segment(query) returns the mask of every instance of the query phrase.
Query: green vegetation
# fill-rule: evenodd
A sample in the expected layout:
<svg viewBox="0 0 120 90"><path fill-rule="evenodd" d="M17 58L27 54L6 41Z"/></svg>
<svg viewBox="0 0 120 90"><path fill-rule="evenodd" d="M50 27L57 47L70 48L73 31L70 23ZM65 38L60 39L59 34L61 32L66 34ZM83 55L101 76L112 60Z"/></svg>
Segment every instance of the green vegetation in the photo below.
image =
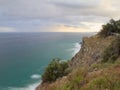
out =
<svg viewBox="0 0 120 90"><path fill-rule="evenodd" d="M114 21L116 20L111 19L107 24L103 25L102 24L102 29L99 34L101 37L106 37L117 33L118 35L120 32L120 20Z"/></svg>
<svg viewBox="0 0 120 90"><path fill-rule="evenodd" d="M83 68L77 68L73 73L72 71L72 75L68 77L69 81L67 82L64 90L78 90L87 82L86 77L87 73L87 69Z"/></svg>
<svg viewBox="0 0 120 90"><path fill-rule="evenodd" d="M113 18L110 22L105 25L103 25L103 28L99 34L101 36L105 38L97 37L97 36L93 38L89 38L90 42L89 44L87 41L87 45L88 43L90 48L86 51L92 51L91 53L95 52L96 50L97 49L97 53L98 52L103 52L101 56L101 53L100 53L100 58L98 58L99 61L100 59L102 63L94 61L91 65L87 65L90 63L88 62L84 63L80 63L80 65L73 68L69 74L68 73L68 63L64 62L60 62L60 59L53 59L50 63L46 68L42 78L43 80L43 82L51 82L56 81L53 83L47 83L47 87L44 89L43 87L43 90L120 90L120 20L116 21L113 20ZM86 58L85 57L90 54L84 54L87 52L83 52L79 54L82 55L83 55L83 60L87 60L88 61L87 59L92 58L95 58L91 56L91 55ZM68 76L58 79L60 80L54 81L58 78L63 76L66 75ZM87 46L85 43L86 46L85 46L81 49L85 50ZM80 60L81 58L79 57L75 57ZM90 40L94 40L94 42L93 42ZM92 46L94 49L91 49ZM98 49L97 48L99 47L101 49ZM94 47L94 43L96 46ZM115 36L110 36L113 35ZM109 36L111 37L106 37ZM96 52L95 54L96 56ZM97 43L98 42L100 43Z"/></svg>
<svg viewBox="0 0 120 90"><path fill-rule="evenodd" d="M57 83L53 84L53 86L46 90L120 90L120 80L119 76L120 74L119 69L120 71L120 65L116 63L116 64L107 63L107 65L106 67L106 63L102 63L104 64L96 64L95 67L98 65L99 69L98 70L94 70L93 67L82 68L80 67L75 70L69 75L68 76L66 80L60 83ZM91 70L92 68L92 72Z"/></svg>
<svg viewBox="0 0 120 90"><path fill-rule="evenodd" d="M120 90L120 80L118 74L109 74L111 73L107 74L109 73L102 75L96 78L95 78L89 82L86 86L86 87L83 88L83 90Z"/></svg>
<svg viewBox="0 0 120 90"><path fill-rule="evenodd" d="M117 59L120 55L120 36L117 36L113 42L106 48L102 56L103 60L102 58L102 62L115 62L116 59L117 61Z"/></svg>
<svg viewBox="0 0 120 90"><path fill-rule="evenodd" d="M64 61L60 61L60 59L53 59L46 68L45 71L42 76L42 81L45 82L52 82L59 78L60 77L64 76L68 74L68 72L67 67L68 69L68 63Z"/></svg>
<svg viewBox="0 0 120 90"><path fill-rule="evenodd" d="M116 64L120 64L120 58L118 58L115 63Z"/></svg>

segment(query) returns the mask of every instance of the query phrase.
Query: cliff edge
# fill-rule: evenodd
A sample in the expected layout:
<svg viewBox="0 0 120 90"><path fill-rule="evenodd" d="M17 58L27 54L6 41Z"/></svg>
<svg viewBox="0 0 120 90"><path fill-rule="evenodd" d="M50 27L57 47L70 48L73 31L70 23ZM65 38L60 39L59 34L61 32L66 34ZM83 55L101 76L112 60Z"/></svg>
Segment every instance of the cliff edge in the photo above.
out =
<svg viewBox="0 0 120 90"><path fill-rule="evenodd" d="M71 70L70 71L66 76L59 77L54 80L56 81L48 82L43 82L35 89L38 90L120 90L120 20L114 21L116 20L111 19L107 24L102 26L102 29L98 34L91 37L84 37L83 39L81 48L79 52L67 63L69 67L67 69ZM55 76L54 70L53 72L54 74ZM62 69L58 70L61 71L61 70ZM47 74L49 74L48 72Z"/></svg>
<svg viewBox="0 0 120 90"><path fill-rule="evenodd" d="M80 50L71 60L69 64L71 68L72 67L73 68L77 66L82 66L86 67L84 66L89 66L93 64L94 63L99 63L101 60L101 56L104 50L104 48L105 50L107 46L108 47L114 39L116 37L112 36L106 38L102 38L98 35L94 35L96 36L88 37L83 37L82 45Z"/></svg>
<svg viewBox="0 0 120 90"><path fill-rule="evenodd" d="M73 69L72 70L68 75L58 79L54 82L50 83L43 83L36 88L36 90L84 90L83 87L89 87L87 86L91 81L91 80L95 78L95 80L97 76L104 76L105 72L106 74L107 72L109 77L109 74L114 72L115 75L119 75L120 73L119 71L116 71L116 70L120 70L120 65L118 64L113 64L115 65L109 64L100 64L100 63L102 59L102 54L106 48L110 45L115 38L117 36L110 36L106 38L102 38L98 36L100 35L94 35L96 36L88 37L84 37L83 40L81 48L79 52L73 57L69 63L69 68ZM102 90L100 89L96 89L92 88L95 90ZM108 89L106 90L111 90L112 89ZM87 90L86 88L85 90ZM103 89L105 90L107 89ZM119 59L118 60L119 62ZM115 71L114 70L115 68Z"/></svg>

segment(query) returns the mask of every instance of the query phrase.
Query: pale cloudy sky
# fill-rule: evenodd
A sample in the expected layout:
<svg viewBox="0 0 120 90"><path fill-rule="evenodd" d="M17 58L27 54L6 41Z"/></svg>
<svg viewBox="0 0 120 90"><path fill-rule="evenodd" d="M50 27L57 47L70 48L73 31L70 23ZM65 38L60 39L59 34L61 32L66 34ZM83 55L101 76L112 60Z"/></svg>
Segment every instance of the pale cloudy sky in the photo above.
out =
<svg viewBox="0 0 120 90"><path fill-rule="evenodd" d="M101 25L108 21L108 20L112 18L115 19L120 19L120 0L0 0L0 32L92 32L99 31L101 27Z"/></svg>

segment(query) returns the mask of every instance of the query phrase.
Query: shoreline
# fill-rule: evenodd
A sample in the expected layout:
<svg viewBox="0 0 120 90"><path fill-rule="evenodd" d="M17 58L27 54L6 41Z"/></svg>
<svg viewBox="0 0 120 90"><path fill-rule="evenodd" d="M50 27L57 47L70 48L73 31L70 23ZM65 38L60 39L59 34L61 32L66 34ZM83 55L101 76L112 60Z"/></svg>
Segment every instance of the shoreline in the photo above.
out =
<svg viewBox="0 0 120 90"><path fill-rule="evenodd" d="M32 84L27 85L24 87L8 87L8 90L36 90L36 87L41 84L42 81L37 82Z"/></svg>
<svg viewBox="0 0 120 90"><path fill-rule="evenodd" d="M74 46L74 48L72 48L69 50L74 52L72 53L71 54L71 60L72 58L73 57L80 51L81 47L81 43L77 42L73 44ZM39 87L41 85L42 81L42 79L40 83L40 84L37 85L35 89L36 90L38 86ZM82 42L82 41L81 40L81 42Z"/></svg>

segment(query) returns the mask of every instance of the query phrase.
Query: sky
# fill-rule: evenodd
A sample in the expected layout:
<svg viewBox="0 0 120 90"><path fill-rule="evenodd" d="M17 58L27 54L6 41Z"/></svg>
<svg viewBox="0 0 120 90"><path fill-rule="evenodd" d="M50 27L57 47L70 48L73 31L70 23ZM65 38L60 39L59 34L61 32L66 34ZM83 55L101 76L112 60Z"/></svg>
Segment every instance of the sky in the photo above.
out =
<svg viewBox="0 0 120 90"><path fill-rule="evenodd" d="M120 19L120 0L0 0L0 32L96 32L100 30L102 25L109 21L112 18L116 20Z"/></svg>

